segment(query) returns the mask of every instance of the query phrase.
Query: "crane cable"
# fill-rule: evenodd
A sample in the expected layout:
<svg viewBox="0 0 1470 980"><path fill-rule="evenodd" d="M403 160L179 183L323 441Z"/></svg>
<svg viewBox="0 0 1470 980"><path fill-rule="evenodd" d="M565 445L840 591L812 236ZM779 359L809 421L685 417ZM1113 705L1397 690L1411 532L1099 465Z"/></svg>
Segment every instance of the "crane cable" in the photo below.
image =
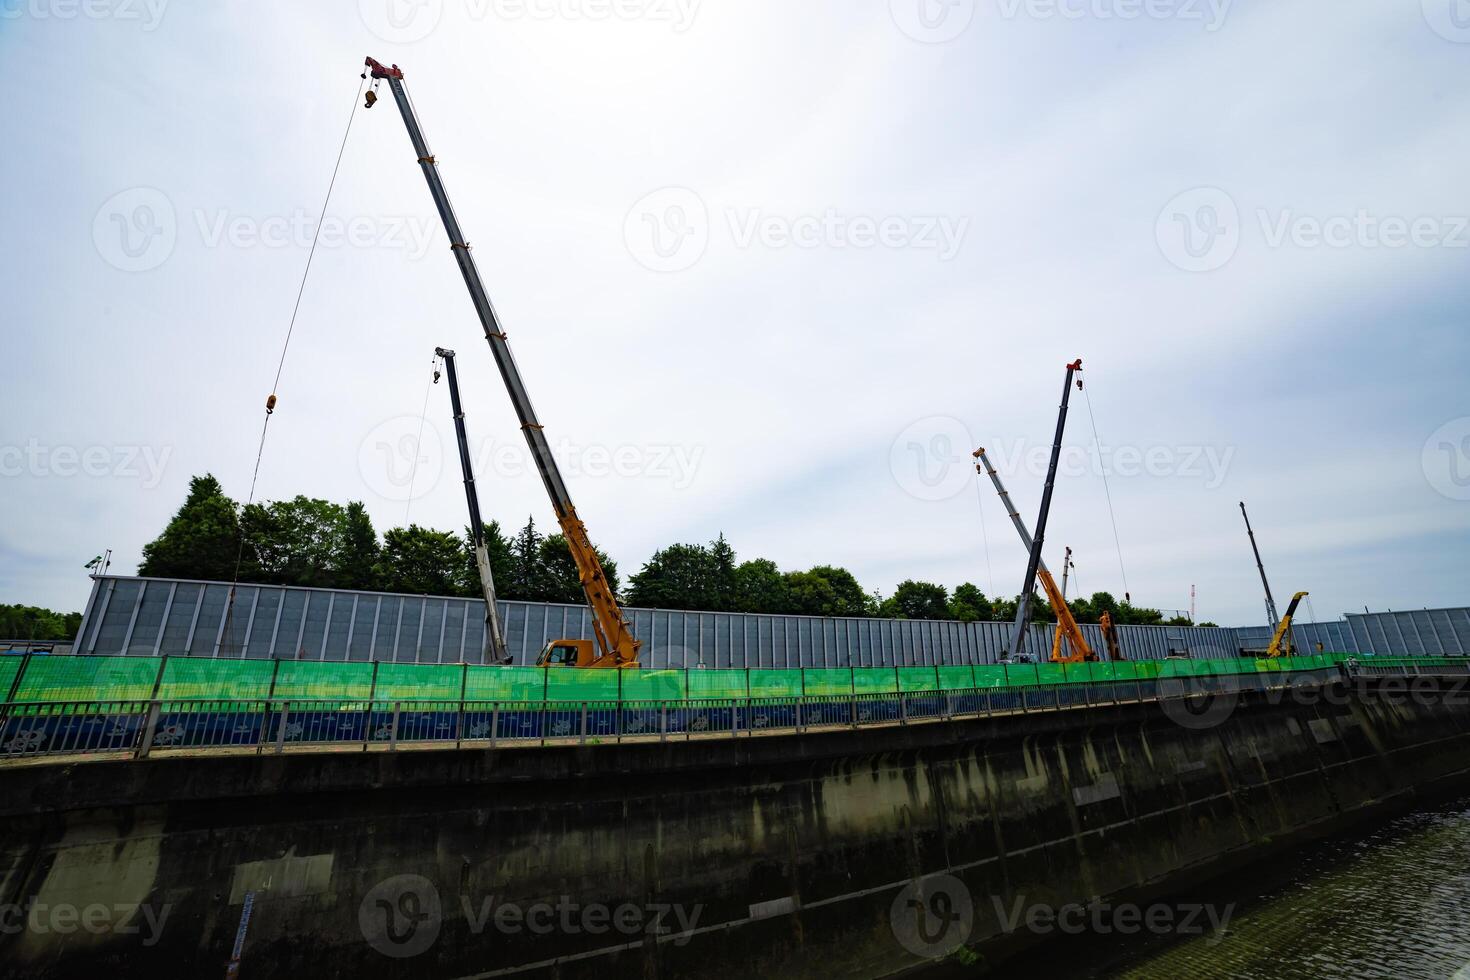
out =
<svg viewBox="0 0 1470 980"><path fill-rule="evenodd" d="M980 478L980 466L976 465L976 474L977 503L979 511L983 545L986 559L988 582L991 597L996 598L996 592L988 538L988 530L985 515L985 509L983 503L984 493Z"/></svg>
<svg viewBox="0 0 1470 980"><path fill-rule="evenodd" d="M265 409L246 507L253 505L269 425L277 403L277 394L291 340L327 210L340 168L365 81L360 80L354 95L352 107L339 148L301 278ZM237 557L225 612L226 629L230 630L230 621L242 565L245 542L245 529L242 521L238 529Z"/></svg>
<svg viewBox="0 0 1470 980"><path fill-rule="evenodd" d="M1090 398L1091 379L1089 377L1087 385L1083 386L1084 398L1094 436L1094 443L1105 492L1120 570L1125 592L1125 602L1131 603L1131 594L1126 575L1120 538L1107 475L1107 468L1102 461L1102 449L1094 414Z"/></svg>
<svg viewBox="0 0 1470 980"><path fill-rule="evenodd" d="M420 415L418 432L414 444L414 451L410 479L409 490L405 504L405 511L404 524L405 528L409 526L409 517L415 489L417 467L422 454L422 435L427 416L427 403L430 396L430 386L438 380L438 355L431 360L432 380L426 384L424 400Z"/></svg>

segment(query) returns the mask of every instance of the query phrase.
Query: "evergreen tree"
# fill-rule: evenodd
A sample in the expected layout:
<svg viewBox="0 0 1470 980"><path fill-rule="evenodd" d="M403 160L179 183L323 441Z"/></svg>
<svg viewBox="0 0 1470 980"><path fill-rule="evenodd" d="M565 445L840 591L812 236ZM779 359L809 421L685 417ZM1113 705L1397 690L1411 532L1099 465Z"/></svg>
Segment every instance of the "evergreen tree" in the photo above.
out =
<svg viewBox="0 0 1470 980"><path fill-rule="evenodd" d="M230 581L234 576L239 545L239 520L236 503L224 495L221 485L211 474L191 478L187 499L159 536L143 547L138 574L147 576Z"/></svg>

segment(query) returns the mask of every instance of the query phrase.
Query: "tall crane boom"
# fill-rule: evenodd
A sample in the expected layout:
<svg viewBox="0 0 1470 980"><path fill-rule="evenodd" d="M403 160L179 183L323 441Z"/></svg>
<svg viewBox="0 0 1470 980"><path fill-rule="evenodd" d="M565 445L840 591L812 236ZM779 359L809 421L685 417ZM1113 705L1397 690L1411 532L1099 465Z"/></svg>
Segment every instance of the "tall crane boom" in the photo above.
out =
<svg viewBox="0 0 1470 980"><path fill-rule="evenodd" d="M1058 622L1056 641L1053 646L1053 660L1065 660L1075 662L1096 660L1096 656L1068 608L1061 590L1043 560L1037 559L1036 576L1056 613ZM1024 546L1030 553L1033 549L1033 538L1016 508L983 447L973 453L977 461L976 470L988 474ZM1072 653L1066 658L1061 657L1060 642L1065 637Z"/></svg>
<svg viewBox="0 0 1470 980"><path fill-rule="evenodd" d="M578 666L620 667L637 665L640 647L621 611L582 521L578 516L536 414L498 318L461 229L405 88L403 72L395 65L387 68L372 58L365 59L366 72L375 80L386 80L400 112L430 192L450 240L451 247L530 450L577 569L579 579L591 611L597 651L589 657L577 641L554 641L542 652L541 661L545 664L556 649L576 652L576 658L561 661ZM368 108L377 100L374 92L369 90Z"/></svg>
<svg viewBox="0 0 1470 980"><path fill-rule="evenodd" d="M1277 623L1280 619L1264 568L1257 544L1243 500L1239 505L1247 528L1248 534L1264 590L1266 607L1269 623Z"/></svg>
<svg viewBox="0 0 1470 980"><path fill-rule="evenodd" d="M1073 380L1076 372L1081 370L1081 358L1067 365L1057 424L1039 511L1034 539L1029 545L1028 565L1018 604L1011 645L1012 655L1018 654L1024 649L1025 633L1030 621L1032 597L1041 563L1041 555L1059 461Z"/></svg>
<svg viewBox="0 0 1470 980"><path fill-rule="evenodd" d="M470 533L486 608L484 658L487 663L506 664L510 662L501 627L493 577L474 478L458 382L454 351L440 347L435 349L436 356L444 361L451 399L452 410L470 522ZM439 372L434 371L434 381L438 382Z"/></svg>

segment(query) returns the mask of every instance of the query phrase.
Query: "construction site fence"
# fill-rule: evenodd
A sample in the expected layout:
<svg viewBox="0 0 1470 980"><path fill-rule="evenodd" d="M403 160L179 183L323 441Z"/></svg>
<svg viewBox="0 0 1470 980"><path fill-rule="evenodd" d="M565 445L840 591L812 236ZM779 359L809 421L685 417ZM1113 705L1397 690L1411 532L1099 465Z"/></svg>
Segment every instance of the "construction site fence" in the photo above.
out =
<svg viewBox="0 0 1470 980"><path fill-rule="evenodd" d="M504 666L197 659L188 657L90 657L33 655L0 657L0 690L8 703L112 701L353 699L371 701L478 701L555 702L573 700L624 702L819 697L991 689L1225 675L1268 674L1334 667L1354 655L1335 653L1272 659L1183 660L916 667L712 670L656 668L589 669ZM1432 665L1438 658L1412 658L1413 664ZM1444 663L1470 663L1450 657Z"/></svg>
<svg viewBox="0 0 1470 980"><path fill-rule="evenodd" d="M1302 686L1318 687L1342 677L1342 667L1303 664L1234 673L1139 676L1148 671L1126 670L1088 679L1080 670L1061 682L1051 680L972 687L793 696L618 700L580 699L407 699L395 697L82 699L78 700L17 700L0 707L0 749L8 758L95 756L138 758L169 750L278 752L300 748L394 751L402 747L464 747L749 737L753 735L926 722L1153 702L1168 704L1182 699Z"/></svg>
<svg viewBox="0 0 1470 980"><path fill-rule="evenodd" d="M476 599L246 584L225 583L119 576L96 577L73 652L84 655L185 656L200 658L437 664L484 663L484 605ZM1012 640L1012 623L807 616L628 608L624 611L642 647L641 663L654 668L832 668L995 664L1006 657ZM1453 656L1470 654L1470 608L1349 616L1337 623L1297 623L1292 634L1297 651ZM1118 626L1124 659L1136 662L1185 655L1195 659L1232 658L1246 651L1264 651L1270 642L1272 627ZM531 665L548 640L593 638L590 614L583 605L502 601L499 610L508 652L516 665ZM1049 656L1054 630L1048 625L1033 625L1026 635L1026 650L1041 660ZM1087 623L1082 630L1095 651L1105 650L1100 628Z"/></svg>

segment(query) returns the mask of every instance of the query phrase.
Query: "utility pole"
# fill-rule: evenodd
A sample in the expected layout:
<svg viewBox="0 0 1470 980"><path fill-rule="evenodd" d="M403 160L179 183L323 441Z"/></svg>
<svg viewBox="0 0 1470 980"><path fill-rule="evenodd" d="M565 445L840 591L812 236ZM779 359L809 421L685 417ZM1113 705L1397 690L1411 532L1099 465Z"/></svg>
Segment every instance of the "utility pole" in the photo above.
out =
<svg viewBox="0 0 1470 980"><path fill-rule="evenodd" d="M1253 551L1265 594L1265 600L1268 617L1268 624L1274 627L1280 619L1264 568L1257 544L1243 500L1239 505L1245 522Z"/></svg>

